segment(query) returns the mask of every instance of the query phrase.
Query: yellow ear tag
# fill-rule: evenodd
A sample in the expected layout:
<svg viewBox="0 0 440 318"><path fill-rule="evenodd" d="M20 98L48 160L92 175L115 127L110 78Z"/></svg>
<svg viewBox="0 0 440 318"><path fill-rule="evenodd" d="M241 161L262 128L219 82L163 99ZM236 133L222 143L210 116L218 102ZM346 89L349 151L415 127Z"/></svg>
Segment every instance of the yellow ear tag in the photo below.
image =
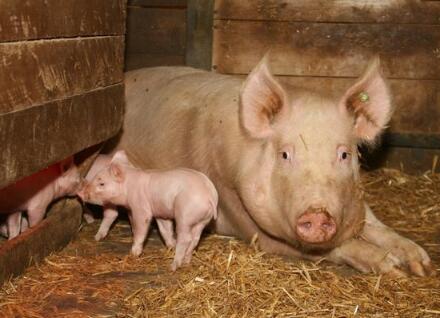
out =
<svg viewBox="0 0 440 318"><path fill-rule="evenodd" d="M363 103L365 103L369 101L369 97L368 93L364 92L361 92L359 95L359 100Z"/></svg>

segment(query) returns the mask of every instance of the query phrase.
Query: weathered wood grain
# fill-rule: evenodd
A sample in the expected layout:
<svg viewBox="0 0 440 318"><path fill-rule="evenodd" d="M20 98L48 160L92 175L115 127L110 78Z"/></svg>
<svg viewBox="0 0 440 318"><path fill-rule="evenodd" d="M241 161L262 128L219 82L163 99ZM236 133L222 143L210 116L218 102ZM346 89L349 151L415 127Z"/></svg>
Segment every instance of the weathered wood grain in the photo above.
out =
<svg viewBox="0 0 440 318"><path fill-rule="evenodd" d="M82 93L96 88L114 84L123 81L124 36L112 36L110 37L100 37L73 39L64 39L7 43L0 43L0 113L15 111L53 100Z"/></svg>
<svg viewBox="0 0 440 318"><path fill-rule="evenodd" d="M13 41L37 39L65 37L89 36L104 35L123 35L125 32L125 26L126 0L36 0L28 1L2 0L0 3L0 41Z"/></svg>
<svg viewBox="0 0 440 318"><path fill-rule="evenodd" d="M152 7L173 7L186 8L188 0L128 0L128 6L133 6Z"/></svg>
<svg viewBox="0 0 440 318"><path fill-rule="evenodd" d="M12 240L0 244L0 284L12 276L15 276L21 273L33 262L38 262L48 255L52 252L60 249L67 245L70 241L77 233L81 221L82 213L82 207L77 200L62 200L53 206L49 213L48 217L34 227L28 230Z"/></svg>
<svg viewBox="0 0 440 318"><path fill-rule="evenodd" d="M392 78L427 79L440 79L440 26L430 25L405 25L314 23L299 23L256 21L215 21L213 53L213 68L222 73L239 74L246 74L254 67L266 52L271 49L272 68L276 74L285 75L310 76L330 76L353 77L361 73L370 57L377 54L381 56L386 76Z"/></svg>
<svg viewBox="0 0 440 318"><path fill-rule="evenodd" d="M289 21L306 22L335 22L358 23L385 23L440 24L440 3L432 1L408 0L347 0L339 1L317 0L239 0L216 0L214 19L251 20Z"/></svg>
<svg viewBox="0 0 440 318"><path fill-rule="evenodd" d="M127 54L140 53L171 55L185 55L185 30L186 26L185 17L185 10L177 8L135 8L128 8L127 29Z"/></svg>
<svg viewBox="0 0 440 318"><path fill-rule="evenodd" d="M110 138L118 132L122 123L124 103L123 84L119 84L100 89L86 93L36 106L16 112L12 112L0 115L0 143L1 147L0 156L0 188L22 177L27 176L47 166L81 150Z"/></svg>
<svg viewBox="0 0 440 318"><path fill-rule="evenodd" d="M187 19L187 26L186 37L187 41L186 50L186 65L207 70L211 69L212 55L212 36L214 0L188 0Z"/></svg>
<svg viewBox="0 0 440 318"><path fill-rule="evenodd" d="M185 55L167 55L157 54L159 55L144 53L128 53L125 58L125 71L137 69L145 67L162 66L170 66L185 65Z"/></svg>

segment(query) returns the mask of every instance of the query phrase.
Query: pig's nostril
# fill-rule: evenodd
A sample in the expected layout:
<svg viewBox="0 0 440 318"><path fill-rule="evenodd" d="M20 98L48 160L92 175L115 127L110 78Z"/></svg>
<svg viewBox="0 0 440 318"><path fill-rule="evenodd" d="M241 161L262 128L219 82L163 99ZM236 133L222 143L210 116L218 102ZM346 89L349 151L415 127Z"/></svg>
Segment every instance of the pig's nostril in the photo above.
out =
<svg viewBox="0 0 440 318"><path fill-rule="evenodd" d="M302 223L299 225L305 229L310 229L312 227L312 223L310 222L306 222Z"/></svg>

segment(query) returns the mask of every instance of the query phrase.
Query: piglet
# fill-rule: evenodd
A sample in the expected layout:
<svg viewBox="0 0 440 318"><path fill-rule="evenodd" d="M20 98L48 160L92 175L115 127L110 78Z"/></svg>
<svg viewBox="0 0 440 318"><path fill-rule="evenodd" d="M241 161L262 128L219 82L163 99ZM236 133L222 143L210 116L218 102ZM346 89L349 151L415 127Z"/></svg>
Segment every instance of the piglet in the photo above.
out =
<svg viewBox="0 0 440 318"><path fill-rule="evenodd" d="M80 183L80 176L79 171L73 162L73 158L69 158L57 164L53 165L32 175L18 181L0 190L0 213L8 215L6 220L7 230L7 235L10 240L15 237L26 227L22 222L22 212L26 210L30 228L37 224L44 218L47 207L52 201L65 196L74 196Z"/></svg>
<svg viewBox="0 0 440 318"><path fill-rule="evenodd" d="M103 218L100 225L98 231L95 236L95 240L98 241L106 237L111 226L118 216L118 212L116 206L109 204L105 204L103 207ZM97 156L85 177L85 183L90 182L100 171L105 169L109 167L112 157L108 155L101 154ZM94 222L94 218L92 214L85 211L83 216L87 223L90 223ZM120 159L121 158L125 164L131 164L126 160L121 155ZM77 193L81 193L83 187L82 185Z"/></svg>
<svg viewBox="0 0 440 318"><path fill-rule="evenodd" d="M125 151L117 151L114 156L108 168L98 173L91 182L87 183L79 194L84 201L100 205L111 204L123 206L129 209L129 218L131 222L133 235L133 243L131 251L132 255L139 256L142 252L144 243L152 218L169 221L158 225L165 242L173 242L174 234L172 220L176 222L176 234L177 238L175 255L171 268L174 271L182 265L190 262L193 251L198 244L202 231L209 222L217 217L218 194L213 184L206 175L194 170L182 168L171 170L143 170L118 162L117 158L125 155Z"/></svg>

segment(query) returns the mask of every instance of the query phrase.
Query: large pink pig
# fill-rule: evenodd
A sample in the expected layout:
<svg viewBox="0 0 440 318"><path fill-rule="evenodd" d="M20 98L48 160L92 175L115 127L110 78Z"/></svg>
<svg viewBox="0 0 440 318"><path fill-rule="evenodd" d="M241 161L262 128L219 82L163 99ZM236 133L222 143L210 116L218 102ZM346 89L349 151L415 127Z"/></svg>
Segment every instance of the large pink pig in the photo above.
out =
<svg viewBox="0 0 440 318"><path fill-rule="evenodd" d="M126 74L126 110L123 133L115 149L124 149L137 166L145 168L170 168L183 166L202 171L212 180L219 192L219 215L214 228L220 234L237 236L249 241L257 233L260 247L266 251L317 259L323 257L336 263L346 263L364 272L399 273L404 269L421 276L432 273L431 259L420 246L398 234L380 222L363 200L360 184L357 146L361 144L373 145L389 121L392 111L390 92L380 71L379 60L374 59L360 78L337 100L326 97L325 92L315 92L291 86L274 77L269 70L267 62L264 58L244 81L240 78L212 73L185 67L163 67L131 71Z"/></svg>
<svg viewBox="0 0 440 318"><path fill-rule="evenodd" d="M177 237L175 257L171 269L175 270L184 263L189 263L193 252L199 241L202 231L209 222L217 217L218 194L211 181L203 174L194 170L181 168L172 170L141 170L116 160L122 155L126 156L122 150L115 154L110 166L106 169L97 173L93 180L85 184L84 188L78 193L84 201L102 205L112 204L128 208L133 234L133 245L131 251L136 257L142 253L144 242L153 216L157 219L160 231L168 246L174 246L174 233L172 220L175 220Z"/></svg>
<svg viewBox="0 0 440 318"><path fill-rule="evenodd" d="M11 239L15 237L26 228L27 224L22 223L22 212L26 210L30 227L34 226L40 222L44 217L46 212L47 206L53 201L64 196L75 195L80 182L80 174L73 162L73 158L70 158L58 164L55 164L45 169L18 181L0 190L0 213L4 214L8 214L6 223L8 232L8 238Z"/></svg>

